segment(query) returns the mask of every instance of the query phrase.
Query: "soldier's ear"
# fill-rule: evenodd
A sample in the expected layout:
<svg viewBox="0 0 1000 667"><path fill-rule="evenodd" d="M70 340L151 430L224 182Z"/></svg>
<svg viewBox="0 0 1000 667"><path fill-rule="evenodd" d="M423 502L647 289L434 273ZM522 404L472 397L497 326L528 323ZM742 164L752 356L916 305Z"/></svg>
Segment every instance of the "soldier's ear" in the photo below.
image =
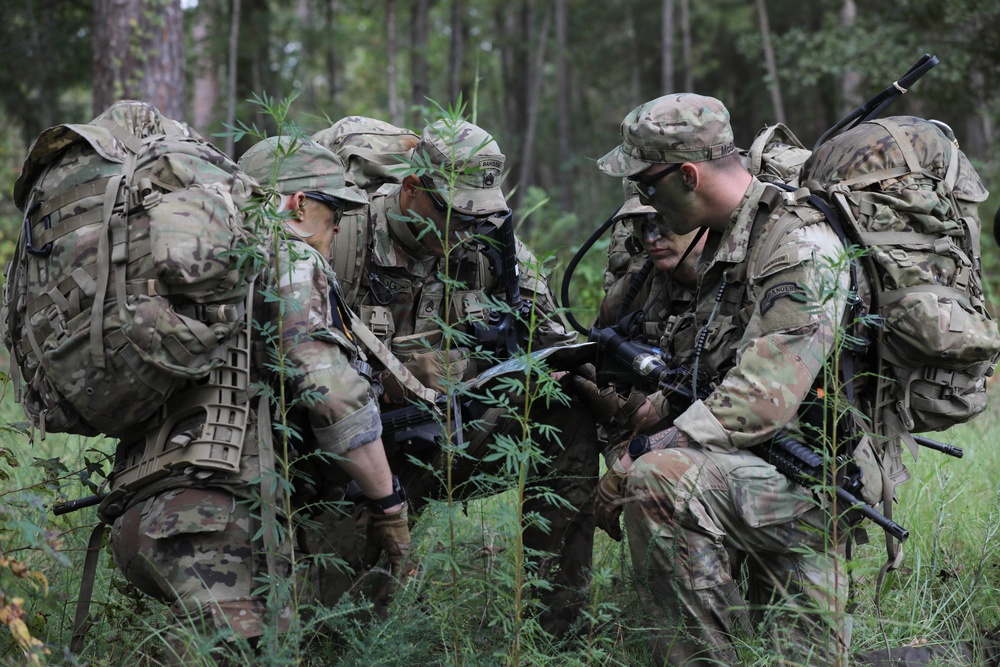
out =
<svg viewBox="0 0 1000 667"><path fill-rule="evenodd" d="M421 186L420 179L416 176L411 174L403 178L401 185L407 196L415 197Z"/></svg>
<svg viewBox="0 0 1000 667"><path fill-rule="evenodd" d="M300 220L304 219L304 208L307 198L304 192L300 191L289 196L288 205L288 210L292 212L295 219Z"/></svg>

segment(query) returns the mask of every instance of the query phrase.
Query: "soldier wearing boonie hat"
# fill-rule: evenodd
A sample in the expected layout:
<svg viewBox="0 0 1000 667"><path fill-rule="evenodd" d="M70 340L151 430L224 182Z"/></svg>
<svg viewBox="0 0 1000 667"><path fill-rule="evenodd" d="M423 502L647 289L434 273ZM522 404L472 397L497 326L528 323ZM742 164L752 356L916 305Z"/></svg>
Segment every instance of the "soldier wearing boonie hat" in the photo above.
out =
<svg viewBox="0 0 1000 667"><path fill-rule="evenodd" d="M639 594L648 616L660 622L649 641L656 660L665 664L739 664L732 630L750 608L761 609L762 629L774 639L774 651L792 664L833 665L849 646L845 579L837 575L844 544L836 541L826 495L811 496L757 455L755 446L770 442L778 432L820 433L804 420L803 402L823 381L822 369L836 361L835 332L848 321L844 298L820 301L815 295L849 287L847 269L830 269L844 253L843 244L817 208L755 178L743 165L735 146L728 110L716 98L684 93L666 95L636 107L621 123L622 142L597 162L602 172L633 182L643 203L653 206L675 233L707 228L706 252L699 261L693 305L657 331L643 333L655 338L672 365L692 372L696 378L690 385L697 394L689 406L671 404L672 426L625 442L598 486L596 508L598 525L620 540L620 516L624 514ZM747 599L733 581L730 553L748 555L750 583ZM871 482L876 497L881 491L878 471ZM870 440L860 436L857 447L870 446Z"/></svg>

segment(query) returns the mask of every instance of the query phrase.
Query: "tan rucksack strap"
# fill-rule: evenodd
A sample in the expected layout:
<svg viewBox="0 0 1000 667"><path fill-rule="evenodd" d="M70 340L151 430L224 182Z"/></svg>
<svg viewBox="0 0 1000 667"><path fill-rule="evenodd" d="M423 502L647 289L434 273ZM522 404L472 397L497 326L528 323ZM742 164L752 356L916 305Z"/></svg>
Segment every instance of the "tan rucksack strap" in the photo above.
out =
<svg viewBox="0 0 1000 667"><path fill-rule="evenodd" d="M83 570L81 576L80 586L73 626L73 632L70 647L71 653L78 653L83 649L86 633L89 628L89 610L91 603L96 576L96 571L107 524L99 522L92 531L88 542Z"/></svg>
<svg viewBox="0 0 1000 667"><path fill-rule="evenodd" d="M888 572L897 570L903 560L903 553L902 544L885 531L886 561L881 567L877 578L874 602L877 612L881 617L880 600L885 576ZM888 438L898 437L902 439L916 459L917 444L892 410L887 409L881 411L881 425L877 425L878 431ZM892 520L892 513L895 496L895 483L885 469L881 467L883 489L882 498L882 513L888 519Z"/></svg>
<svg viewBox="0 0 1000 667"><path fill-rule="evenodd" d="M418 397L428 403L434 405L436 393L418 381L412 374L392 353L388 347L366 327L359 317L350 317L350 324L351 330L362 345L367 350L380 361L385 368L399 381L401 385Z"/></svg>
<svg viewBox="0 0 1000 667"><path fill-rule="evenodd" d="M269 577L275 577L277 573L277 549L276 530L277 513L275 508L277 484L273 434L271 420L270 404L266 396L262 396L258 404L258 453L261 475L260 495L261 505L261 519L266 562Z"/></svg>
<svg viewBox="0 0 1000 667"><path fill-rule="evenodd" d="M104 355L103 332L104 306L111 267L110 232L113 226L113 218L122 216L121 212L115 213L114 209L124 178L124 174L120 174L109 179L104 195L104 201L101 209L103 217L104 232L99 239L96 264L98 268L94 301L91 316L90 342L91 354L95 367L103 369L106 365Z"/></svg>

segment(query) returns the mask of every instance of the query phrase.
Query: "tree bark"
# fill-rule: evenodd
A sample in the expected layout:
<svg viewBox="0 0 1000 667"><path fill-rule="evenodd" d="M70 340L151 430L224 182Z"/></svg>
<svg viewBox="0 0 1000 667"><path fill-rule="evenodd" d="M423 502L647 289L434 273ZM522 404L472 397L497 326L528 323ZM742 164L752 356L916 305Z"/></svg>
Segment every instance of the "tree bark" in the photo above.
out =
<svg viewBox="0 0 1000 667"><path fill-rule="evenodd" d="M785 123L785 117L780 87L780 82L777 70L773 48L771 41L768 17L765 0L756 0L756 6L758 15L762 45L769 81L769 87L774 114L775 122Z"/></svg>
<svg viewBox="0 0 1000 667"><path fill-rule="evenodd" d="M411 41L410 62L412 91L411 92L411 105L416 108L426 105L429 92L427 59L426 54L428 46L428 35L430 0L416 0L411 7ZM422 122L421 113L415 111L413 119L416 123Z"/></svg>
<svg viewBox="0 0 1000 667"><path fill-rule="evenodd" d="M241 0L232 0L228 49L227 100L226 125L230 127L235 126L236 113L238 58L238 51L241 15L242 11ZM226 137L226 145L225 152L235 159L235 146L234 139L231 135Z"/></svg>
<svg viewBox="0 0 1000 667"><path fill-rule="evenodd" d="M166 116L178 120L185 120L184 44L183 13L179 0L120 0L114 3L94 0L92 35L94 83L93 88L93 105L95 116L119 99L138 99L154 105Z"/></svg>
<svg viewBox="0 0 1000 667"><path fill-rule="evenodd" d="M387 86L387 104L391 123L398 126L403 124L402 114L396 79L396 60L398 48L396 30L396 0L386 0L386 64Z"/></svg>
<svg viewBox="0 0 1000 667"><path fill-rule="evenodd" d="M675 67L674 58L674 0L662 0L661 60L660 95L675 91L674 78L674 71Z"/></svg>
<svg viewBox="0 0 1000 667"><path fill-rule="evenodd" d="M687 92L693 91L695 86L694 77L694 68L692 54L692 35L690 19L690 0L681 0L680 21L681 25L682 45L682 54L684 77L684 91Z"/></svg>
<svg viewBox="0 0 1000 667"><path fill-rule="evenodd" d="M219 26L215 18L217 14L212 11L203 11L204 7L200 6L192 33L194 50L193 69L192 126L203 135L208 136L213 122L216 106L218 102L219 80L218 72L219 64L213 54L211 44L213 33ZM203 0L202 5L208 4ZM218 5L217 1L211 4Z"/></svg>
<svg viewBox="0 0 1000 667"><path fill-rule="evenodd" d="M558 51L557 60L557 97L558 117L557 122L559 151L558 162L561 206L563 211L570 211L573 207L573 198L572 187L575 180L573 176L572 126L571 83L570 65L568 56L570 47L568 37L568 29L569 15L568 0L556 0L556 30Z"/></svg>
<svg viewBox="0 0 1000 667"><path fill-rule="evenodd" d="M464 0L452 0L451 7L451 36L449 56L448 85L448 94L450 103L456 103L462 93L462 74L464 66L465 46L465 5Z"/></svg>
<svg viewBox="0 0 1000 667"><path fill-rule="evenodd" d="M340 72L340 60L337 47L338 41L335 37L325 41L325 65L328 93L336 108L342 108L342 84ZM325 4L324 20L329 35L334 36L338 17L341 10L340 5L340 0L329 0Z"/></svg>
<svg viewBox="0 0 1000 667"><path fill-rule="evenodd" d="M864 101L860 92L861 76L857 70L847 67L841 79L841 92L842 98L841 117L861 105ZM852 29L856 22L858 14L858 10L854 0L844 0L840 14L840 26L846 30Z"/></svg>
<svg viewBox="0 0 1000 667"><path fill-rule="evenodd" d="M521 161L517 193L517 208L522 204L528 188L534 182L535 156L534 147L544 66L552 12L552 5L546 2L541 26L527 74L529 84L527 89L526 112L527 123L520 153Z"/></svg>

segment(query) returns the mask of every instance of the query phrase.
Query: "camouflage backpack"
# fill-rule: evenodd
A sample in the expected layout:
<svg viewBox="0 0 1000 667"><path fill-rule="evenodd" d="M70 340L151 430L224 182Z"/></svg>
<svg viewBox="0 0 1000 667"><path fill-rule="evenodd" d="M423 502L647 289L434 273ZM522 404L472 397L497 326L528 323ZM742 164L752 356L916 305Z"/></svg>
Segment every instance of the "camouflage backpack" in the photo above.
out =
<svg viewBox="0 0 1000 667"><path fill-rule="evenodd" d="M788 127L781 123L766 126L757 133L748 151L741 153L746 168L760 180L764 182L786 184L797 188L802 168L811 154L791 131Z"/></svg>
<svg viewBox="0 0 1000 667"><path fill-rule="evenodd" d="M312 136L313 140L337 154L345 164L348 182L372 194L385 184L397 184L401 182L401 172L407 168L402 159L418 144L419 136L411 131L374 118L359 116L348 116ZM366 207L345 213L341 222L341 230L334 242L332 262L348 303L353 303L360 289L362 281L361 273L366 260L366 248L364 243L368 221Z"/></svg>
<svg viewBox="0 0 1000 667"><path fill-rule="evenodd" d="M989 194L946 125L914 117L900 116L866 121L818 146L806 164L801 179L835 208L849 242L867 250L859 260L872 287L869 313L875 317L874 343L878 366L873 415L884 436L902 436L916 456L916 446L907 434L944 429L972 418L986 409L986 379L1000 355L999 331L984 302L980 254L980 221L976 207Z"/></svg>
<svg viewBox="0 0 1000 667"><path fill-rule="evenodd" d="M150 421L171 396L191 381L205 381L212 371L231 361L228 345L237 338L246 338L246 303L251 281L239 268L235 250L245 237L242 212L254 184L236 164L184 124L162 117L157 109L145 103L126 101L113 105L89 124L61 125L46 130L33 142L14 188L14 201L25 217L16 255L7 270L2 317L4 342L11 353L11 371L17 388L24 380L23 407L32 425L47 431L120 437Z"/></svg>

